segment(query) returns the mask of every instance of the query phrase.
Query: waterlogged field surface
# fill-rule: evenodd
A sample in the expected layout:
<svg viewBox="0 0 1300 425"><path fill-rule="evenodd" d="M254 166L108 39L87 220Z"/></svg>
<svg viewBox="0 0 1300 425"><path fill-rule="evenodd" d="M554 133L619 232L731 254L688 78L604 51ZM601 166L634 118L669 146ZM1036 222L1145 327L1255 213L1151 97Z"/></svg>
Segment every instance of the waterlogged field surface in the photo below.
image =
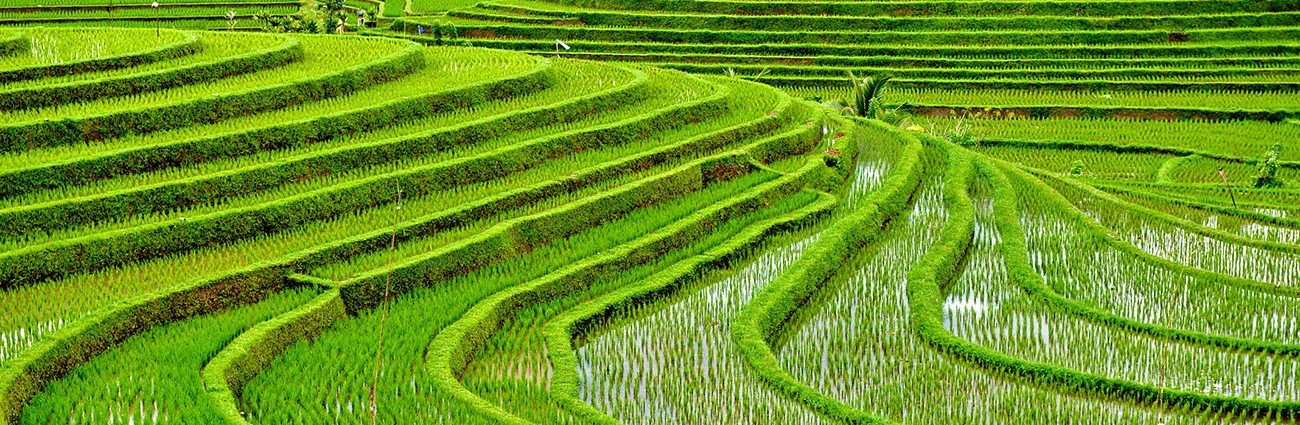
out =
<svg viewBox="0 0 1300 425"><path fill-rule="evenodd" d="M821 423L822 419L813 412L762 386L759 380L747 372L730 339L730 322L739 309L784 270L815 237L763 254L750 265L663 310L604 335L578 350L579 398L626 423L693 423L717 418L730 423L754 423L772 419L790 423ZM716 400L711 403L698 403L701 399Z"/></svg>
<svg viewBox="0 0 1300 425"><path fill-rule="evenodd" d="M756 377L746 371L730 337L733 316L816 240L816 234L759 255L750 264L705 280L702 288L669 306L592 340L577 351L579 374L579 396L585 401L626 423L679 423L706 421L710 418L725 417L731 422L750 423L776 417L791 423L819 423L823 420L806 408L790 402L761 384ZM853 173L854 178L846 196L845 205L851 208L881 185L892 169L893 159L900 147L887 139L864 147ZM696 403L701 399L720 400L713 404Z"/></svg>
<svg viewBox="0 0 1300 425"><path fill-rule="evenodd" d="M0 5L0 111L0 423L16 423L819 424L1300 424L1300 40L1300 7L1288 1L1046 2L653 2L498 0L483 2L385 1L380 26L349 35L200 31L214 26L259 27L249 13L293 14L299 4L198 2L149 10L95 0L13 1Z"/></svg>

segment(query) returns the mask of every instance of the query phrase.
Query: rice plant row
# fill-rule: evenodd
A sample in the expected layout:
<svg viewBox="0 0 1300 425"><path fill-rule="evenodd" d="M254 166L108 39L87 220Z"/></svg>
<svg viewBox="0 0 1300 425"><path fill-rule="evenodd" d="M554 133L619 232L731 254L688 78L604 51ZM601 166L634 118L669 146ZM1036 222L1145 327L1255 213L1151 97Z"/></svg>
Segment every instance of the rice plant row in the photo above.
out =
<svg viewBox="0 0 1300 425"><path fill-rule="evenodd" d="M636 305L623 314L635 319L626 325L585 338L586 343L576 349L578 374L577 394L583 401L625 423L695 422L715 418L729 418L731 422L744 423L757 421L761 418L800 423L816 423L821 421L815 413L765 388L759 380L746 371L730 342L728 329L736 312L798 256L806 246L816 240L815 234L778 247L732 270L705 276L698 292L686 292L679 301L671 298L662 305ZM878 188L893 168L897 148L889 138L876 134L860 155L862 159L855 168L853 185L846 195L846 205L856 206L865 195ZM700 404L691 402L703 399L719 400L719 403ZM661 345L654 341L670 341Z"/></svg>
<svg viewBox="0 0 1300 425"><path fill-rule="evenodd" d="M672 210L687 211L704 197L726 196L729 191L719 187L685 199L697 199L634 212L596 229L534 250L527 254L415 292L394 302L389 311L389 319L404 326L391 328L390 348L385 349L384 371L380 385L384 390L376 402L386 421L407 417L422 417L437 422L439 417L472 417L442 410L457 408L423 371L425 346L437 331L450 323L475 299L494 292L491 288L500 288L527 281L559 266L586 257L646 231L673 218ZM368 412L367 398L372 370L361 368L373 354L372 344L357 340L378 338L375 333L354 331L376 327L380 318L379 311L372 310L339 325L309 344L301 343L291 348L271 367L245 389L246 408L252 421L269 423L301 417L305 420L326 420L336 415L342 415L352 421L362 420ZM333 376L320 376L322 386L279 377L298 374L303 370L334 370ZM730 185L748 186L769 175L756 174L751 178L738 180ZM336 408L344 402L354 407L342 412ZM412 331L424 336L403 335ZM333 353L323 357L322 352Z"/></svg>
<svg viewBox="0 0 1300 425"><path fill-rule="evenodd" d="M269 226L230 223L207 233L208 242L127 243L91 249L75 266L23 283L7 279L1 295L15 308L0 324L0 382L5 420L23 423L59 418L76 422L206 422L232 416L208 394L200 377L206 362L237 334L307 304L323 287L342 286L346 307L360 318L373 314L364 287L394 268L405 280L432 264L426 251L456 253L463 241L508 231L519 232L520 251L449 275L452 286L487 289L471 279L493 269L511 279L547 272L556 258L581 258L689 215L713 235L663 261L695 256L757 223L768 223L797 211L827 211L835 198L800 187L835 190L852 123L826 121L821 110L767 87L737 79L693 77L679 72L561 60L539 61L522 55L461 48L418 48L419 66L343 93L296 103L285 110L253 110L208 121L116 134L84 143L58 143L6 152L7 177L16 183L51 171L96 170L87 176L44 174L72 185L48 183L6 188L4 214L46 226L10 226L6 255L76 241L99 244L107 234L153 237L209 222L207 216L236 217L311 194L342 190L363 198L303 206L306 215ZM187 94L216 87L273 87L312 81L294 76L336 44L351 47L351 60L323 72L358 69L412 49L409 44L378 39L302 37L303 59L282 66L151 93L124 94L74 105L105 118L148 96L178 95L168 107L196 101ZM286 36L202 34L198 51L121 68L80 70L76 76L52 76L50 84L82 78L130 78L257 50L248 40L274 46L292 39ZM762 186L762 195L742 202L756 212L701 216L699 210ZM255 422L268 413L246 408L261 395L260 377L232 392ZM429 407L401 400L378 412L392 418ZM370 407L356 398L347 408L340 397L318 419ZM285 138L271 131L319 124L341 125ZM363 115L388 109L415 112L413 121ZM447 420L457 421L462 408L434 398ZM544 227L573 218L592 225L565 230ZM400 300L418 299L419 285L402 287ZM767 167L796 163L798 174L782 174ZM176 361L140 363L170 351ZM526 405L533 398L525 391L510 395ZM438 305L460 305L455 298L436 297ZM753 244L768 231L746 230ZM253 144L215 150L224 141ZM320 118L322 112L360 120ZM211 157L186 157L210 148ZM654 269L646 265L635 272L644 277ZM262 376L280 370L274 361ZM127 255L131 247L155 247ZM276 289L306 283L303 289ZM447 324L458 318L448 309ZM294 357L292 346L281 359Z"/></svg>
<svg viewBox="0 0 1300 425"><path fill-rule="evenodd" d="M887 88L884 93L895 105L906 102L918 105L935 105L965 107L980 111L984 108L996 107L1009 109L1042 106L1074 107L1147 108L1155 109L1168 108L1227 109L1262 110L1278 108L1291 110L1300 109L1294 91L1243 93L1229 90L1217 91L1066 91L1019 89L1009 88L1005 89L939 90L920 88ZM801 97L811 97L829 100L846 97L846 89L835 87L787 87L788 91ZM1017 114L1023 118L1028 114Z"/></svg>
<svg viewBox="0 0 1300 425"><path fill-rule="evenodd" d="M804 11L801 5L754 2L704 6L686 6L654 1L655 9L631 2L506 1L487 2L449 12L447 17L400 19L391 30L406 35L419 34L418 28L453 25L462 36L489 46L541 53L554 49L553 39L572 40L572 54L610 60L638 61L703 73L735 72L758 76L770 83L815 86L833 85L847 67L867 68L899 74L901 79L962 74L965 88L1012 89L1040 84L1043 79L1068 79L1072 71L1111 81L1110 87L1128 90L1156 90L1156 85L1116 84L1114 80L1173 81L1183 77L1214 83L1251 81L1256 78L1281 83L1253 87L1257 91L1272 91L1294 80L1285 76L1263 76L1271 68L1264 62L1243 63L1238 67L1225 62L1197 67L1201 73L1179 73L1167 67L1147 67L1161 62L1135 59L1127 65L1091 69L1089 59L1158 58L1176 61L1199 57L1230 61L1251 49L1294 58L1291 9L1282 7L1251 13L1233 11L1194 13L1201 5L1163 9L1182 13L1154 13L1151 7L1116 5L1102 16L1025 13L1025 9L965 15L954 13L950 4L944 14L912 14L934 4L916 5L889 14L865 15L846 14L848 8L890 6L819 4ZM1017 68L996 71L986 68L952 69L953 59L992 59L1009 57L1032 60L997 63L985 60L987 66ZM935 80L899 81L920 89L940 87ZM728 13L751 8L777 8L765 13ZM1036 78L1010 79L1007 74L1037 72ZM1242 89L1245 84L1204 87ZM1033 62L1044 57L1065 62ZM705 12L695 8L720 8Z"/></svg>
<svg viewBox="0 0 1300 425"><path fill-rule="evenodd" d="M446 14L405 17L359 36L17 26L1 31L0 96L16 99L0 111L0 306L0 421L8 423L864 423L1285 424L1300 420L1299 339L1300 169L1291 150L1296 132L1296 5L1285 1L961 2L721 2L498 0L475 5L387 2L385 15L446 9ZM110 25L183 27L187 11L227 9L215 4L164 8L168 19L150 23L143 7L125 8ZM898 76L870 102L842 85L882 81ZM78 20L100 12L35 9L11 13Z"/></svg>
<svg viewBox="0 0 1300 425"><path fill-rule="evenodd" d="M4 293L16 305L24 305L23 314L7 317L20 322L6 324L4 328L20 330L31 326L20 324L27 320L47 320L74 319L101 306L109 305L113 299L129 298L133 295L166 288L184 276L202 276L221 270L252 264L264 258L275 258L333 240L344 239L384 225L388 220L381 215L388 209L371 208L323 222L318 226L310 226L276 235L264 235L248 240L207 247L191 253L170 255L156 260L128 263L100 272L86 273L64 279L38 284L30 292L26 289ZM442 192L446 195L430 198L436 200L431 211L437 211L469 200L480 199L514 183L508 179L503 182L507 186L485 184L465 185L461 189ZM45 299L56 302L40 303L40 298L25 298L38 293L46 294ZM407 208L419 207L418 202Z"/></svg>
<svg viewBox="0 0 1300 425"><path fill-rule="evenodd" d="M1099 147L1110 145L1132 148L1146 147L1204 153L1251 160L1256 160L1268 153L1274 144L1283 144L1283 150L1278 160L1293 161L1300 157L1295 148L1295 140L1300 139L1300 126L1282 123L1251 121L1122 121L1098 119L1071 119L1061 118L1035 119L1027 116L1022 119L968 118L961 124L970 126L971 132L981 139L1054 142L1086 142ZM961 117L923 118L915 120L918 125L946 130L956 126Z"/></svg>
<svg viewBox="0 0 1300 425"><path fill-rule="evenodd" d="M457 95L466 89L488 82L506 83L524 67L532 67L527 72L540 73L545 71L536 60L511 55L485 55L459 49L447 49L424 54L428 65L406 80L383 83L344 95L325 98L245 117L238 117L147 134L127 134L94 143L43 147L4 154L0 160L8 171L5 175L18 189L6 191L6 196L62 187L115 177L125 173L138 173L203 162L264 150L295 146L338 134L326 130L340 121L373 126L392 123L395 110L426 108L430 112L446 112L454 106L475 106L475 102L465 100ZM159 150L186 149L195 156L145 162ZM261 141L253 147L230 147L245 137ZM49 182L26 175L57 175ZM372 123L365 120L365 116L380 117L380 121ZM213 149L212 144L226 145L224 150ZM304 127L321 129L307 132Z"/></svg>
<svg viewBox="0 0 1300 425"><path fill-rule="evenodd" d="M158 18L166 19L173 18L207 18L225 20L228 13L234 10L236 19L253 21L253 14L263 11L276 15L287 15L296 12L298 8L292 5L260 5L255 3L248 5L198 5L186 7L160 7L157 11L140 8L123 8L105 13L105 7L85 9L68 9L40 10L6 13L3 19L5 23L20 23L24 21L88 21L100 19L136 19L148 21Z"/></svg>
<svg viewBox="0 0 1300 425"><path fill-rule="evenodd" d="M927 159L917 193L886 186L909 202L868 201L860 238L833 231L801 248L811 253L776 272L776 283L736 307L740 318L717 319L715 307L690 315L689 302L670 296L573 340L579 384L560 390L575 391L595 412L545 391L564 372L551 370L536 323L557 312L518 313L524 317L490 325L484 353L470 353L464 381L485 403L473 409L538 423L815 422L835 419L854 423L1294 423L1296 176L1289 152L1295 79L1284 72L1245 83L1296 56L1292 35L1283 30L1151 27L1150 31L1109 30L1074 33L1063 26L1167 18L1210 22L1215 19L1191 2L1158 11L1136 2L1090 3L1106 13L1058 17L1062 3L963 3L945 4L956 17L926 14L933 3L907 3L916 16L851 17L850 9L888 10L902 16L899 3L493 1L450 13L451 18L405 18L391 29L403 38L421 40L416 27L455 25L462 35L480 45L646 64L788 84L794 96L830 103L850 97L842 87L844 68L901 75L901 83L883 92L888 105L922 114L897 126L927 134ZM1024 75L982 85L963 75ZM870 25L912 25L908 31L860 31ZM1033 35L997 26L1035 22ZM725 292L732 284L705 285L695 293ZM1199 71L1182 73L1176 63L1204 63ZM1188 77L1208 84L1160 84ZM833 221L850 221L852 210L835 213ZM952 11L988 7L990 14ZM1076 82L1086 73L1111 76ZM710 327L731 327L714 339Z"/></svg>
<svg viewBox="0 0 1300 425"><path fill-rule="evenodd" d="M149 63L195 52L200 45L196 35L176 30L159 31L152 43L142 43L137 32L129 30L103 29L41 29L23 29L20 36L28 40L30 54L24 54L0 57L0 65L4 70L4 81L11 82L86 71L78 66L85 66L90 70L121 69L132 65Z"/></svg>
<svg viewBox="0 0 1300 425"><path fill-rule="evenodd" d="M523 182L535 182L538 180L525 180L507 179L505 182L512 186L482 185L464 185L470 190L464 191L454 190L448 192L462 194L461 196L448 198L444 196L440 196L430 197L430 200L436 200L427 211L433 212L454 205L458 202L463 202L473 199L480 198L484 195L489 194L507 187L516 186L524 186ZM345 220L328 220L332 222L321 223L327 225L332 225L337 229L344 230L348 233L355 234L364 229L373 228L356 226L362 222L357 220L365 220L366 214L360 214L358 215L344 216L339 219L348 218ZM303 229L292 229L284 236L268 238L264 236L253 239L253 246L264 245L268 242L275 241L291 241L301 238L302 235L311 233L302 232ZM309 243L305 245L301 244L289 245L292 246L304 247L328 241L328 233L321 234L319 229L312 232L324 237L316 238L311 238L302 242ZM566 166L565 161L555 161L547 164L550 166L560 167L565 171L571 170L575 171L582 167ZM533 176L538 176L546 178L555 178L565 174L553 171L546 173L534 173ZM236 243L231 248L238 247L242 248L241 251L246 251L250 248L247 243L242 244ZM382 226L385 221L381 218L376 221L372 221L370 226ZM368 209L360 212L373 215L379 212L375 209ZM420 212L419 203L415 202L410 208L417 208L413 211ZM280 256L264 254L258 257L265 258L274 258ZM204 258L203 252L195 258ZM164 261L162 267L167 267L168 262ZM292 252L292 250L287 251L280 251L287 253ZM582 87L582 84L572 88ZM254 257L247 260L256 260ZM195 265L191 262L191 268ZM341 236L336 233L335 237ZM126 282L132 282L132 280L127 280ZM132 265L127 268L134 268ZM583 81L581 79L573 81ZM348 222L355 223L350 225ZM74 295L78 292L72 292ZM137 283L145 283L148 281L142 282ZM317 242L312 243L313 240Z"/></svg>

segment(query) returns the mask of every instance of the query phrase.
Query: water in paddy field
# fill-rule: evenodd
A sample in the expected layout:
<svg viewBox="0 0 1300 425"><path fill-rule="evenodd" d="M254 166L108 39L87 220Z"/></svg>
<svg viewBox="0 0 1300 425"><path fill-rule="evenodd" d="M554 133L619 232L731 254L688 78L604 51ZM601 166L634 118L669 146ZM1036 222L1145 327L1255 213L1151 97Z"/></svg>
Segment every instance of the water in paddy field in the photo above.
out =
<svg viewBox="0 0 1300 425"><path fill-rule="evenodd" d="M1300 244L1300 230L1290 227L1280 226L1246 217L1239 217L1231 215L1223 215L1196 208L1168 203L1150 201L1139 197L1119 195L1119 199L1163 212L1207 228L1218 230L1254 240L1286 244ZM1286 212L1274 209L1255 209L1259 213L1285 219Z"/></svg>
<svg viewBox="0 0 1300 425"><path fill-rule="evenodd" d="M794 377L822 393L856 408L884 417L911 420L923 403L898 386L914 380L912 362L922 359L896 350L906 345L902 339L911 337L907 320L906 273L937 239L947 212L942 200L943 178L930 176L923 181L912 204L891 221L858 263L849 265L850 272L832 279L833 292L807 322L781 347L777 355L782 367Z"/></svg>
<svg viewBox="0 0 1300 425"><path fill-rule="evenodd" d="M741 358L732 340L730 327L736 314L801 255L803 249L816 241L816 235L761 254L752 263L730 276L707 286L662 310L593 339L586 345L576 349L579 380L579 398L600 410L628 424L699 423L753 424L768 423L817 424L823 419L802 405L786 399L758 380ZM852 207L881 185L892 169L898 146L882 143L866 143L855 167L855 175L847 194L846 204Z"/></svg>
<svg viewBox="0 0 1300 425"><path fill-rule="evenodd" d="M737 353L730 334L731 321L752 297L775 279L815 237L764 254L740 272L710 286L659 312L605 334L577 350L579 377L579 397L596 408L628 424L701 423L711 422L744 424L772 422L779 423L820 423L819 418L803 406L785 399L769 389L752 374Z"/></svg>
<svg viewBox="0 0 1300 425"><path fill-rule="evenodd" d="M1295 400L1297 396L1294 377L1298 367L1295 358L1226 351L1198 346L1173 343L1085 321L1079 317L1059 312L1030 297L1018 284L1007 279L1000 252L983 253L977 250L973 252L968 270L997 277L989 279L961 279L954 286L950 302L989 306L981 311L951 308L945 318L945 326L961 338L1020 359L1065 367L1072 370L1166 388L1209 394L1278 401ZM977 217L976 249L998 244L991 218L985 213ZM1084 255L1072 257L1070 262L1057 266L1090 270L1109 267L1101 258ZM1157 324L1165 323L1162 310L1147 310L1143 322ZM1115 291L1112 296L1133 296L1133 292ZM1070 241L1087 240L1081 235L1064 238ZM1029 231L1030 238L1041 235L1042 231ZM1030 258L1041 257L1043 253L1031 251ZM977 211L986 212L992 209L980 206Z"/></svg>
<svg viewBox="0 0 1300 425"><path fill-rule="evenodd" d="M18 356L46 335L63 328L67 323L64 319L60 318L41 323L32 328L20 327L9 329L0 329L0 368L7 362Z"/></svg>
<svg viewBox="0 0 1300 425"><path fill-rule="evenodd" d="M1059 185L1052 185L1094 220L1114 230L1116 236L1151 254L1188 266L1286 288L1300 287L1300 255L1248 246L1202 235L1128 210L1073 189L1064 188ZM1202 217L1189 217L1208 227L1218 227L1219 216L1206 215ZM1273 233L1277 235L1286 236L1286 233ZM1247 257L1251 261L1241 261Z"/></svg>
<svg viewBox="0 0 1300 425"><path fill-rule="evenodd" d="M1068 299L1083 303L1127 319L1193 332L1201 332L1285 344L1300 344L1300 307L1292 297L1280 296L1224 283L1219 280L1182 273L1144 261L1112 244L1088 237L1080 222L1067 220L1046 208L1025 205L1020 218L1025 230L1030 264L1053 290Z"/></svg>
<svg viewBox="0 0 1300 425"><path fill-rule="evenodd" d="M824 307L784 345L778 357L793 375L817 390L881 418L908 424L1091 424L1140 423L1189 424L1254 423L1249 421L1210 419L1164 413L1160 409L1065 395L997 377L953 361L935 352L908 329L908 308L906 272L938 235L945 212L939 193L942 182L932 181L923 186L911 209L888 226L879 245L857 260L856 270ZM974 236L965 268L957 278L943 306L944 326L958 336L976 341L988 336L1015 336L1022 345L1009 347L1029 352L1060 342L1052 339L1060 336L1046 320L1017 313L1016 309L1033 308L1031 302L1008 279L1001 248L1002 240L992 218L992 201L987 185L977 182ZM997 317L1012 317L1005 322L992 322Z"/></svg>

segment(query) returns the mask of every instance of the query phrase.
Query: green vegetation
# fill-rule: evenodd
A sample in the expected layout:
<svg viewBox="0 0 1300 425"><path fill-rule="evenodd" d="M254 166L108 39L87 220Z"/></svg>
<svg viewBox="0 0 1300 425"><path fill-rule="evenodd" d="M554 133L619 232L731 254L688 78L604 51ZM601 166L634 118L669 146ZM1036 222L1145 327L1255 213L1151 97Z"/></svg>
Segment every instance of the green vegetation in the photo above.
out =
<svg viewBox="0 0 1300 425"><path fill-rule="evenodd" d="M223 347L225 343L252 325L270 318L310 299L312 295L310 290L291 290L270 296L264 301L152 329L123 342L121 346L71 371L75 379L60 380L33 399L24 413L23 422L39 422L47 418L69 418L69 422L177 422L192 423L216 421L222 416L207 397L198 373L204 363Z"/></svg>
<svg viewBox="0 0 1300 425"><path fill-rule="evenodd" d="M357 0L125 4L111 0L0 1L0 162L0 423L760 424L1290 424L1300 422L1300 145L1300 3L1290 0L961 1ZM359 9L376 27L358 28Z"/></svg>

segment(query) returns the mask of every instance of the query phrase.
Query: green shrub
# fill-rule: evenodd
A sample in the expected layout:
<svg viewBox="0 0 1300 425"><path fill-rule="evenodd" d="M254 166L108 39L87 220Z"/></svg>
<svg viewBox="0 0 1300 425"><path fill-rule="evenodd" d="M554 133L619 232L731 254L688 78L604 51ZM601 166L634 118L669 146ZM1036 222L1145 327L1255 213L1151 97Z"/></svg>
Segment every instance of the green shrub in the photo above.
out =
<svg viewBox="0 0 1300 425"><path fill-rule="evenodd" d="M1279 167L1278 159L1281 153L1282 145L1279 141L1262 157L1258 164L1258 171L1253 177L1253 186L1256 188L1275 188L1283 186L1282 182L1278 179L1277 174Z"/></svg>

